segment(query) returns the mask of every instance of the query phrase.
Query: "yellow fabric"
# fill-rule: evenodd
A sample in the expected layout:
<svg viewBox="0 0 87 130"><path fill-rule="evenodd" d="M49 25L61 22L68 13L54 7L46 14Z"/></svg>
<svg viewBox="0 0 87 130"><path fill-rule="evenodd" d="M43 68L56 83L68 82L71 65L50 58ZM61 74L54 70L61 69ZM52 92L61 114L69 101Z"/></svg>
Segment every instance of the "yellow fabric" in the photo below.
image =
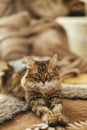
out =
<svg viewBox="0 0 87 130"><path fill-rule="evenodd" d="M77 84L87 84L87 74L81 74L80 76L74 77L69 78L64 80L64 83Z"/></svg>

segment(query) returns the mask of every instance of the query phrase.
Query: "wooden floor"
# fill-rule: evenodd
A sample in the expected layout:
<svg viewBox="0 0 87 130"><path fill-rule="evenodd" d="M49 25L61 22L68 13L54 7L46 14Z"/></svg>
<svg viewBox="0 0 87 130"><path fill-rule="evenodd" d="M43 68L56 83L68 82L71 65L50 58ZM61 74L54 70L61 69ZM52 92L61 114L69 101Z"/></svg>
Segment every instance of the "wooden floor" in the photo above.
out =
<svg viewBox="0 0 87 130"><path fill-rule="evenodd" d="M87 100L64 100L64 109L65 115L69 118L70 122L78 121L83 120L81 121L87 120ZM28 127L32 126L32 124L40 123L43 121L39 120L41 119L37 117L33 114L29 112L25 112L25 113L18 114L18 115L14 117L15 118L7 122L2 125L0 125L0 130L24 130Z"/></svg>

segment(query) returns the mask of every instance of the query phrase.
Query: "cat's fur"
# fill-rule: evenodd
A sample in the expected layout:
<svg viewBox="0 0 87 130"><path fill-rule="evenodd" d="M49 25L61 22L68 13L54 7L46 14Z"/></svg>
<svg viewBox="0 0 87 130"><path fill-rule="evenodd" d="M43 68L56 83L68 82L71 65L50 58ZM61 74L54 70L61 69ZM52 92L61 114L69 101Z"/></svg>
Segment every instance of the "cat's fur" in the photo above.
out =
<svg viewBox="0 0 87 130"><path fill-rule="evenodd" d="M62 106L62 98L61 89L61 84L58 67L57 66L57 55L54 56L48 60L36 61L30 57L28 57L26 58L27 68L24 70L17 72L14 71L13 67L8 64L7 63L7 68L3 69L4 67L1 69L0 74L0 82L2 90L2 92L6 93L11 94L17 97L26 99L26 100L29 104L29 106L32 112L34 112L36 115L41 116L42 120L50 125L60 124L65 125L66 125L68 121L66 117L64 115L62 111L63 107Z"/></svg>

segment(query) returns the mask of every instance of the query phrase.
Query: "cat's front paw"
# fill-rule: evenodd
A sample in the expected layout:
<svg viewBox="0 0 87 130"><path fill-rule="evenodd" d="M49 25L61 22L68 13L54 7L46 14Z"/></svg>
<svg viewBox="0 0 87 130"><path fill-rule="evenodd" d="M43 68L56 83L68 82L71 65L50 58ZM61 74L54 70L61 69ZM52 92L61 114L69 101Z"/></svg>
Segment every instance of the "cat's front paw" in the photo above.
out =
<svg viewBox="0 0 87 130"><path fill-rule="evenodd" d="M58 124L62 125L60 126L64 126L68 125L69 121L67 117L66 118L63 114L59 114L57 117L57 120Z"/></svg>
<svg viewBox="0 0 87 130"><path fill-rule="evenodd" d="M51 126L53 126L57 124L57 119L53 114L49 114L47 113L43 115L42 120L46 123Z"/></svg>

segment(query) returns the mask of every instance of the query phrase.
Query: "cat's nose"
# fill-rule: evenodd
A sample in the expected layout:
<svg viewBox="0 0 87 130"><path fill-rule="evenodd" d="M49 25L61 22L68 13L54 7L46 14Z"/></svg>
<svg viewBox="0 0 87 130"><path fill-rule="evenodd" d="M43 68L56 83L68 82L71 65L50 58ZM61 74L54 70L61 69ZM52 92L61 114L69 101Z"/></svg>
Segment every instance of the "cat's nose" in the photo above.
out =
<svg viewBox="0 0 87 130"><path fill-rule="evenodd" d="M41 75L41 81L44 85L46 81L46 79L45 75Z"/></svg>
<svg viewBox="0 0 87 130"><path fill-rule="evenodd" d="M42 83L45 84L45 80L43 80Z"/></svg>
<svg viewBox="0 0 87 130"><path fill-rule="evenodd" d="M44 84L45 84L46 80L45 78L40 80L42 81L41 82Z"/></svg>
<svg viewBox="0 0 87 130"><path fill-rule="evenodd" d="M40 83L42 86L45 85L46 82L43 83L41 80Z"/></svg>

